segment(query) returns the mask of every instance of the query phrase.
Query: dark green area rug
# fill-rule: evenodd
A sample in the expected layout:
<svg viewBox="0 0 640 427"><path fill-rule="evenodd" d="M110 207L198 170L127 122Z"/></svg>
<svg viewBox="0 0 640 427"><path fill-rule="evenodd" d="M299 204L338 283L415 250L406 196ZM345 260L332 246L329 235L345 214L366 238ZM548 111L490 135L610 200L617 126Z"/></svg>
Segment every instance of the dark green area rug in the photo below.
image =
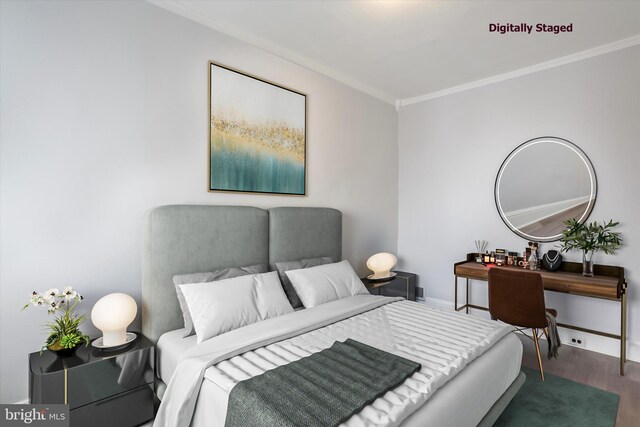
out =
<svg viewBox="0 0 640 427"><path fill-rule="evenodd" d="M545 382L541 382L539 371L524 367L522 369L527 377L525 383L494 425L494 427L535 427L539 426L550 427L611 427L615 426L619 398L616 394L585 385L553 375L545 373Z"/></svg>

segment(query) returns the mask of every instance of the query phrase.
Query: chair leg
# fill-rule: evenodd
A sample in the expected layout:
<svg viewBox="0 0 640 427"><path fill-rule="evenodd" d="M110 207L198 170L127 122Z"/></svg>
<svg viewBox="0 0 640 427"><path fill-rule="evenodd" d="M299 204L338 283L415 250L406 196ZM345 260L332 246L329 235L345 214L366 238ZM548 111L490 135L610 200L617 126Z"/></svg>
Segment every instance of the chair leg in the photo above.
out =
<svg viewBox="0 0 640 427"><path fill-rule="evenodd" d="M547 340L549 339L548 330L548 329L546 326L543 330L545 336Z"/></svg>
<svg viewBox="0 0 640 427"><path fill-rule="evenodd" d="M534 328L532 331L533 333L533 337L537 356L540 372L541 378L543 382L544 380L544 374L543 370L542 361L539 345L538 338L538 330Z"/></svg>

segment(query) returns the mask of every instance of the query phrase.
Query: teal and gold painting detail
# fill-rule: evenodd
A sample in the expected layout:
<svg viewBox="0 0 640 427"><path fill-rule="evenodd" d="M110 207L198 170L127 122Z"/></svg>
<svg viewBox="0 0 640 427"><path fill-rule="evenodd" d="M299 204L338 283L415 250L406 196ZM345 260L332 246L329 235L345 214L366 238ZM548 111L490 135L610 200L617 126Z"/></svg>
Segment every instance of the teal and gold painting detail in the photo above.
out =
<svg viewBox="0 0 640 427"><path fill-rule="evenodd" d="M214 63L210 63L210 166L209 191L231 191L299 195L305 195L306 139L306 95L241 73Z"/></svg>

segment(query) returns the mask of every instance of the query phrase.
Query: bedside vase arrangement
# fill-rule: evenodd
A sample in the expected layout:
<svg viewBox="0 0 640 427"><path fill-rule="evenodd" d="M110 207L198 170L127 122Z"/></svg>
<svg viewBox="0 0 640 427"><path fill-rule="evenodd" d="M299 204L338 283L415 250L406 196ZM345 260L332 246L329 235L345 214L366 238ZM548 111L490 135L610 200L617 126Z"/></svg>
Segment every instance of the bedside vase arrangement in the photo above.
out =
<svg viewBox="0 0 640 427"><path fill-rule="evenodd" d="M583 251L583 275L589 277L593 276L593 263L592 259L594 252L601 251L607 254L614 254L616 250L620 247L622 242L619 237L620 233L611 230L620 223L610 220L608 223L604 221L600 224L596 222L588 224L579 222L575 219L571 219L564 222L568 226L562 231L561 244L561 252L568 252L569 250L578 249Z"/></svg>
<svg viewBox="0 0 640 427"><path fill-rule="evenodd" d="M89 337L80 331L79 327L85 319L85 315L79 315L73 311L78 303L83 300L83 297L71 287L65 287L62 292L55 288L50 289L42 293L34 291L31 296L30 301L23 307L22 311L30 306L39 307L37 306L46 307L49 315L62 312L54 321L46 325L49 331L49 335L40 351L48 349L62 357L71 356L81 344L88 345L90 341Z"/></svg>

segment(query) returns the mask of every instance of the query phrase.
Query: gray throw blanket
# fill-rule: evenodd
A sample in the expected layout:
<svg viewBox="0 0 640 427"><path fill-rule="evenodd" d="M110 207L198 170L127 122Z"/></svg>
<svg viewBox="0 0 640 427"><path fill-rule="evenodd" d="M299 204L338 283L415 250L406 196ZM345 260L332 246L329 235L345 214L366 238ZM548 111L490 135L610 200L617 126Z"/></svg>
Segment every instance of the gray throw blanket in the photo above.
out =
<svg viewBox="0 0 640 427"><path fill-rule="evenodd" d="M548 325L548 338L547 336L548 344L548 359L557 358L558 352L559 347L560 349L561 344L558 333L556 319L553 315L548 312L546 312L547 321Z"/></svg>
<svg viewBox="0 0 640 427"><path fill-rule="evenodd" d="M336 341L331 347L291 363L269 370L262 374L236 384L230 393L225 427L291 426L338 426L383 394L399 385L421 368L420 364L350 339L343 343Z"/></svg>

